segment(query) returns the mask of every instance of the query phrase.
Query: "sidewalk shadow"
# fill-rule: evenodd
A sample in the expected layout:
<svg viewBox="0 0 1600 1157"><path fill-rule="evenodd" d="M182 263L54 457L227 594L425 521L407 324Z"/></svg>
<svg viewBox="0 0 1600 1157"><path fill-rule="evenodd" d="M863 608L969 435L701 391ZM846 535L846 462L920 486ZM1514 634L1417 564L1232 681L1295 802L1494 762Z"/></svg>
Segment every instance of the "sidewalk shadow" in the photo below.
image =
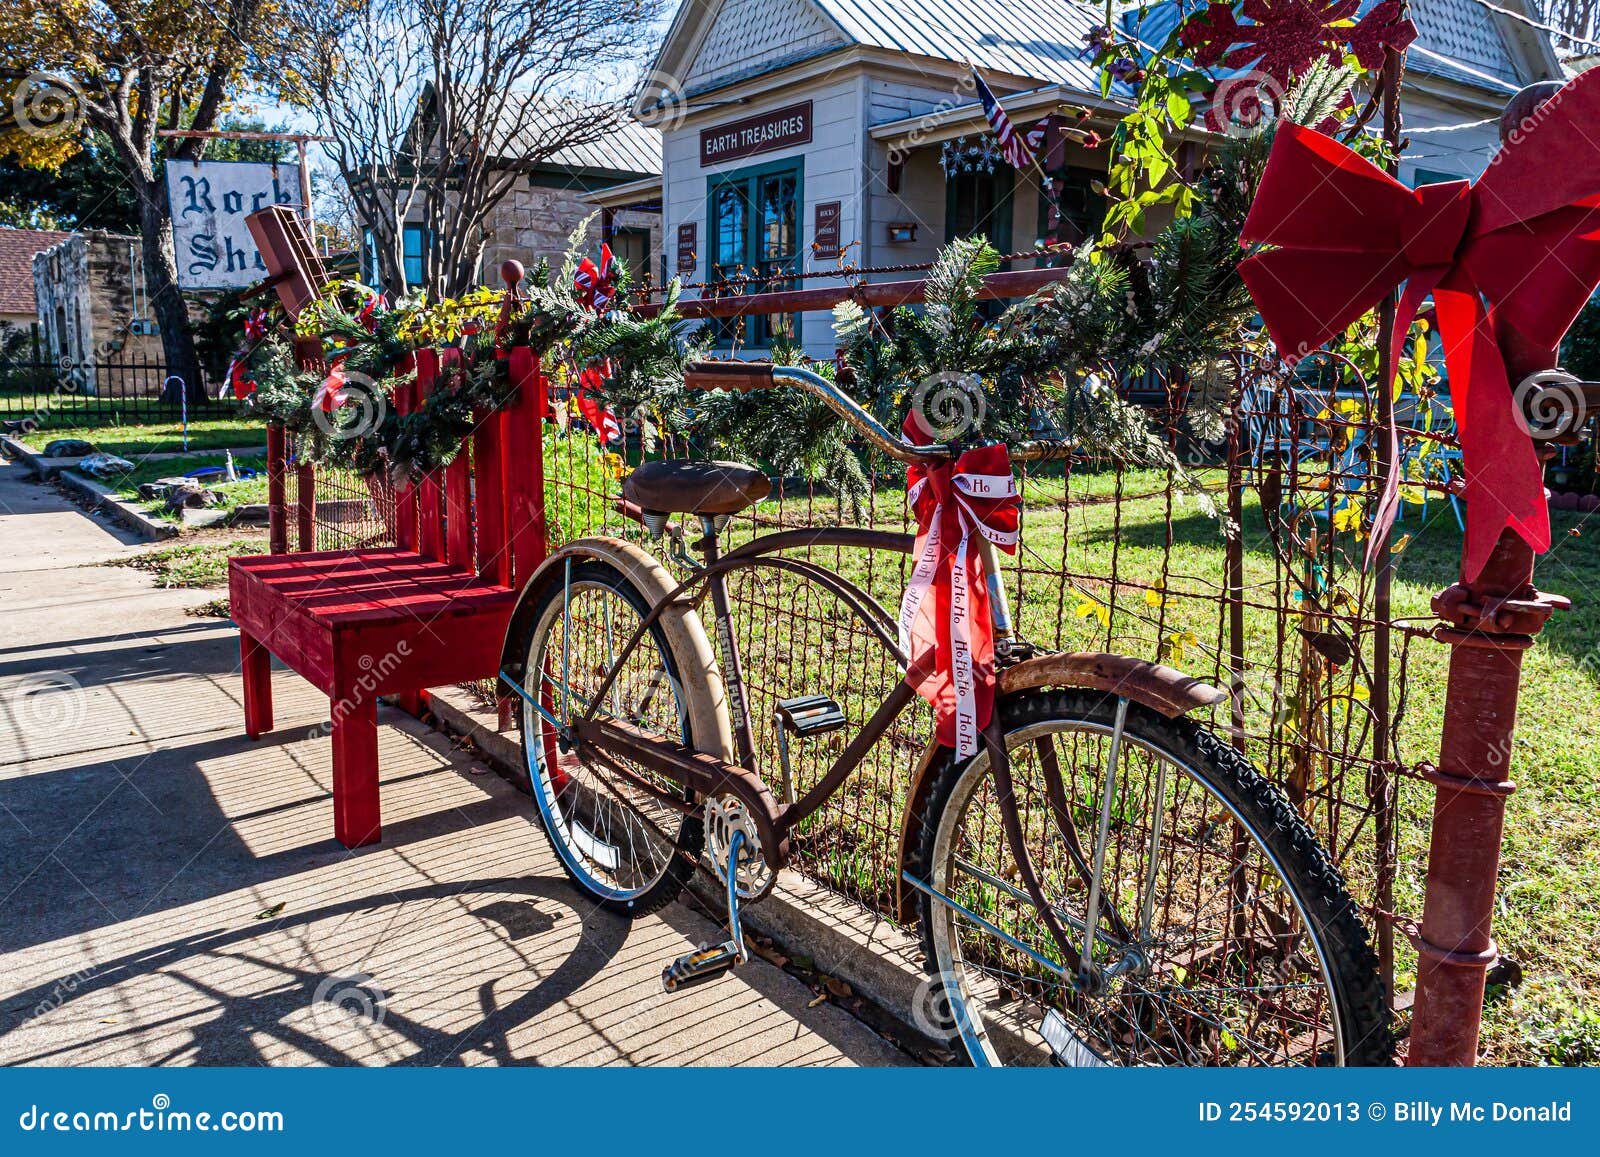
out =
<svg viewBox="0 0 1600 1157"><path fill-rule="evenodd" d="M583 912L575 892L563 880L536 878L488 878L431 884L350 899L236 929L202 931L138 949L100 965L87 975L37 985L10 998L0 1010L0 1043L36 1015L51 1014L105 990L157 973L213 1006L212 1016L172 1035L176 1038L147 1063L258 1066L271 1062L258 1041L261 1037L298 1049L315 1063L335 1065L369 1062L376 1058L353 1056L335 1042L354 1033L355 1045L372 1043L361 1022L385 1037L386 1047L413 1050L384 1063L419 1065L458 1065L465 1050L492 1052L506 1033L575 994L614 958L627 937L628 923L603 912ZM507 905L505 892L570 908L583 930L572 952L536 986L502 1006L485 1008L480 1022L467 1033L433 1027L399 1011L375 984L367 991L365 1008L354 1007L366 976L337 977L275 958L257 939L380 908L487 893L501 898L484 908ZM74 1063L73 1057L150 1030L150 1025L111 1026L86 1039L7 1056L7 1064ZM273 971L280 980L271 990L234 994L206 981L196 964L226 967L242 961ZM502 1064L516 1061L502 1052L495 1058ZM312 1025L299 1025L310 1009Z"/></svg>

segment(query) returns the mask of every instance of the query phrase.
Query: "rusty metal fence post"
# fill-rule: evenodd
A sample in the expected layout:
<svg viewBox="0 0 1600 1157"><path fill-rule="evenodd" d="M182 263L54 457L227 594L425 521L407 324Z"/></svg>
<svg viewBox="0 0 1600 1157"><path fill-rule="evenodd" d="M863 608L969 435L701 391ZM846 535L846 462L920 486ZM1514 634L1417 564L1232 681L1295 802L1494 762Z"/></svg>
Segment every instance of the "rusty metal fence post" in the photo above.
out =
<svg viewBox="0 0 1600 1157"><path fill-rule="evenodd" d="M1420 1066L1470 1066L1476 1062L1487 969L1498 956L1491 932L1506 800L1516 787L1509 777L1523 656L1554 611L1571 605L1565 599L1537 591L1532 584L1535 554L1519 536L1505 530L1479 576L1455 584L1434 598L1433 609L1445 623L1435 635L1452 648L1438 766L1424 773L1436 788L1423 914L1415 939L1420 963L1408 1063ZM1558 350L1531 348L1507 332L1497 335L1511 383L1557 365ZM1502 141L1537 107L1520 96L1509 105L1499 127Z"/></svg>

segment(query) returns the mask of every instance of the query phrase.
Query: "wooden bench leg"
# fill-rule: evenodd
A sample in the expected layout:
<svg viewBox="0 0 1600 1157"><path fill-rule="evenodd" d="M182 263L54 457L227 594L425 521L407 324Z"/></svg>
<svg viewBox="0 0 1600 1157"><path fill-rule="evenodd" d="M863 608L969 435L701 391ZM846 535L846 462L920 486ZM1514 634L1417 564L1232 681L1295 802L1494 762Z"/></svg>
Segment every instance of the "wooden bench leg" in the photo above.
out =
<svg viewBox="0 0 1600 1157"><path fill-rule="evenodd" d="M334 702L333 719L333 786L336 838L348 849L378 842L381 835L380 822L376 701L374 696L364 695Z"/></svg>
<svg viewBox="0 0 1600 1157"><path fill-rule="evenodd" d="M271 656L265 645L241 630L240 637L246 735L253 740L272 730L273 718L270 665Z"/></svg>

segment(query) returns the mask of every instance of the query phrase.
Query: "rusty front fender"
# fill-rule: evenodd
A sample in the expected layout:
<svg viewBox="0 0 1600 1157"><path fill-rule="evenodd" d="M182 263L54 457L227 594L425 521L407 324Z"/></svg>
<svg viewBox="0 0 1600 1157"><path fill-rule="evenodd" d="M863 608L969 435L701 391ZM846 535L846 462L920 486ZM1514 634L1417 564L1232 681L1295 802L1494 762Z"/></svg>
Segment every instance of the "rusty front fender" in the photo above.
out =
<svg viewBox="0 0 1600 1157"><path fill-rule="evenodd" d="M998 693L1004 697L1046 688L1087 688L1126 698L1172 719L1228 700L1227 691L1166 666L1120 655L1095 652L1070 652L1040 656L1004 669L998 677ZM913 772L901 825L898 867L895 876L899 920L907 924L916 918L915 891L903 882L903 872L913 863L921 834L917 827L932 788L933 769L943 763L943 748L931 743L921 755Z"/></svg>

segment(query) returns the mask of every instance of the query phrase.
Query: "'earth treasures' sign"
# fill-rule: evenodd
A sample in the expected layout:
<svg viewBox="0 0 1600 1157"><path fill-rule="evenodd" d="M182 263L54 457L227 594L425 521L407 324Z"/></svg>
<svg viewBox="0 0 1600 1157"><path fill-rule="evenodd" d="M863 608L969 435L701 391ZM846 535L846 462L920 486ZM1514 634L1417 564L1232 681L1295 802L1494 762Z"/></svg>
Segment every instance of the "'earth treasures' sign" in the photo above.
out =
<svg viewBox="0 0 1600 1157"><path fill-rule="evenodd" d="M704 166L751 156L796 145L809 143L812 139L812 101L804 102L720 126L702 130L700 134L700 164Z"/></svg>

